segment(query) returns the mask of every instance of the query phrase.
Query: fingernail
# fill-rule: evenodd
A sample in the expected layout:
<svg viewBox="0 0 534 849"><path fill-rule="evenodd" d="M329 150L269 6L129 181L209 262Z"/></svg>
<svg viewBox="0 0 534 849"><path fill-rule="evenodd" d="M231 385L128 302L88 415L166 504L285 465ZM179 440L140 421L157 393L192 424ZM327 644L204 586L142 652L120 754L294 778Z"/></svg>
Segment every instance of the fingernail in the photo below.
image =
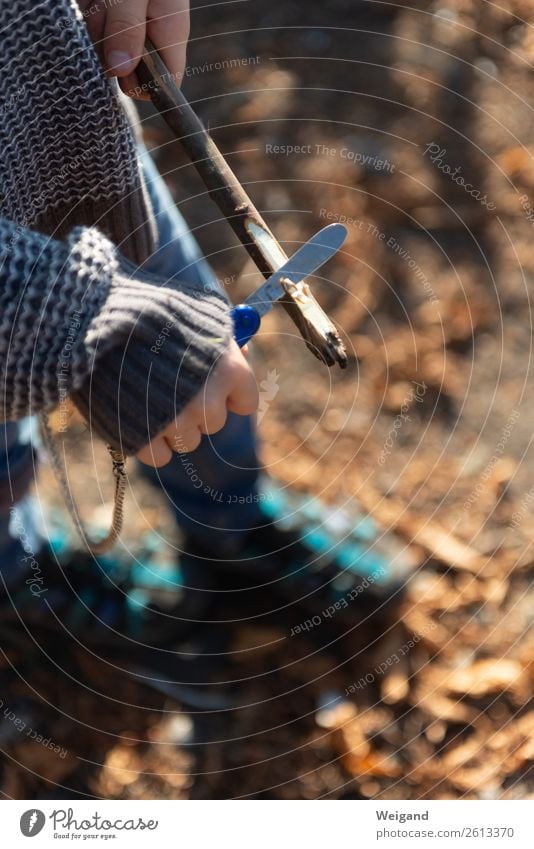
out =
<svg viewBox="0 0 534 849"><path fill-rule="evenodd" d="M135 64L134 58L126 52L117 50L111 50L107 55L107 59L109 68L112 72L124 74L129 73L133 68Z"/></svg>

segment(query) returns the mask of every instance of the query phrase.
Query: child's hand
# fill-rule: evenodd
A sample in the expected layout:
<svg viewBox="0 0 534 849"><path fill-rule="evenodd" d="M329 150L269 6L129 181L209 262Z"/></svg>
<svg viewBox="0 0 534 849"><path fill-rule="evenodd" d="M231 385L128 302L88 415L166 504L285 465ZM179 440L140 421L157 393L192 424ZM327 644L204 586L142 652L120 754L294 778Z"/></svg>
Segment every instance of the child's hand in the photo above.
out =
<svg viewBox="0 0 534 849"><path fill-rule="evenodd" d="M166 465L172 459L172 452L180 453L193 451L199 446L202 434L211 434L221 430L226 421L228 411L244 415L250 415L257 411L259 398L256 382L241 350L233 340L228 349L206 382L203 388L186 406L171 424L136 455L142 462L155 467Z"/></svg>
<svg viewBox="0 0 534 849"><path fill-rule="evenodd" d="M137 82L134 72L142 54L145 37L149 36L179 86L182 81L185 67L187 42L189 35L189 0L77 0L91 37L108 73L119 78L122 90L140 99L148 99L148 95L136 90Z"/></svg>

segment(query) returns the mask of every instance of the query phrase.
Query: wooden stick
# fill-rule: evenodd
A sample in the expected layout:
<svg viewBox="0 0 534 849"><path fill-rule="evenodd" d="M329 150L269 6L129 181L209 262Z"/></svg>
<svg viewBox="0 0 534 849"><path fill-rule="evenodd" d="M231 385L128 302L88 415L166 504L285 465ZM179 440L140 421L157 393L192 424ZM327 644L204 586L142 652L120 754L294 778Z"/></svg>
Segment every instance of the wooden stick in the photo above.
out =
<svg viewBox="0 0 534 849"><path fill-rule="evenodd" d="M277 271L286 260L287 256L236 177L200 120L184 96L152 44L147 39L143 58L136 70L137 76L150 94L153 103L169 126L177 136L194 164L212 199L217 205L265 278ZM311 294L301 304L289 291L280 301L297 327L308 347L317 358L330 366L337 363L344 369L347 363L346 351L334 325Z"/></svg>

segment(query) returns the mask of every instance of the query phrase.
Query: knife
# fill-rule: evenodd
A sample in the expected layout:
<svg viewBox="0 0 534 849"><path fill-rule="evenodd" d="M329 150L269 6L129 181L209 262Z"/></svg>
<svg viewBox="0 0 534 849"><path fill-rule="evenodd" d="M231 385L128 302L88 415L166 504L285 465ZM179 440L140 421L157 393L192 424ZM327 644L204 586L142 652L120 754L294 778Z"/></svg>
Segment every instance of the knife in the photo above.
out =
<svg viewBox="0 0 534 849"><path fill-rule="evenodd" d="M296 251L286 262L246 299L244 303L234 307L231 312L234 328L234 337L239 347L243 347L255 334L259 329L262 317L273 307L274 303L287 294L286 286L297 285L320 268L338 252L347 237L347 229L343 224L333 223L323 228Z"/></svg>

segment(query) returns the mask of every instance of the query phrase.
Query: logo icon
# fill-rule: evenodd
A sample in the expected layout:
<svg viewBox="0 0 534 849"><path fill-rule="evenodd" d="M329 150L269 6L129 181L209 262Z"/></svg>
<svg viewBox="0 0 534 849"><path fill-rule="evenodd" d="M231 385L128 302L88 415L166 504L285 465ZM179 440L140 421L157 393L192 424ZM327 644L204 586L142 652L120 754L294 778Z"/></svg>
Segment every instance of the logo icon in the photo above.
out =
<svg viewBox="0 0 534 849"><path fill-rule="evenodd" d="M44 826L46 821L45 815L41 810L35 809L30 809L22 814L20 821L20 828L23 835L27 837L33 837L40 833Z"/></svg>

